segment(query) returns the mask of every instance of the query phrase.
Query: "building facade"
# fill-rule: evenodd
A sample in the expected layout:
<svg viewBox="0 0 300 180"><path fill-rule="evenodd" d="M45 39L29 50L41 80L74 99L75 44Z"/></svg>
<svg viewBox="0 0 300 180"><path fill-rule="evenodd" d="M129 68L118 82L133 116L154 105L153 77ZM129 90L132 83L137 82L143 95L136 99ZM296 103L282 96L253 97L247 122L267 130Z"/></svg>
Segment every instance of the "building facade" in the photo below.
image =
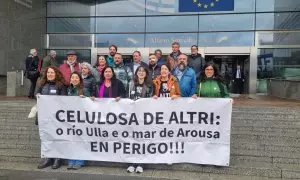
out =
<svg viewBox="0 0 300 180"><path fill-rule="evenodd" d="M206 59L215 61L219 66L221 71L227 70L231 71L236 64L241 64L245 71L246 77L246 93L264 92L264 78L286 78L297 77L300 67L300 0L235 0L234 11L187 13L178 12L178 0L68 0L45 0L45 26L44 47L40 48L46 52L50 50L57 50L58 58L61 63L65 58L65 53L71 49L77 52L81 61L95 62L98 55L107 54L109 45L114 44L119 47L119 52L129 56L135 50L140 50L144 58L156 49L162 49L165 56L171 52L171 43L177 41L181 43L181 48L184 53L190 53L191 45L199 45L201 55ZM197 0L201 2L208 2L211 0Z"/></svg>

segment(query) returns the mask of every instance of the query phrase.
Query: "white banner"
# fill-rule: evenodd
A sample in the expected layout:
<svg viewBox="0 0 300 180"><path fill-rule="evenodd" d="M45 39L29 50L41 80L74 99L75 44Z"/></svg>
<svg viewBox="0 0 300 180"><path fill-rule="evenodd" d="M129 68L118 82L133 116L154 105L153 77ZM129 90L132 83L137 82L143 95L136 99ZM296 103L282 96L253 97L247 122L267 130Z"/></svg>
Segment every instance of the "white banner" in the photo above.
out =
<svg viewBox="0 0 300 180"><path fill-rule="evenodd" d="M56 96L40 96L38 99L38 109L39 129L41 141L41 153L42 157L89 160L94 161L127 162L125 163L186 163L207 164L223 166L228 166L230 157L230 135L232 104L232 99L202 98L197 99L187 98L180 98L173 100L166 98L160 98L156 100L151 98L134 101L127 99L122 99L118 102L113 99L97 99L94 101L88 98Z"/></svg>

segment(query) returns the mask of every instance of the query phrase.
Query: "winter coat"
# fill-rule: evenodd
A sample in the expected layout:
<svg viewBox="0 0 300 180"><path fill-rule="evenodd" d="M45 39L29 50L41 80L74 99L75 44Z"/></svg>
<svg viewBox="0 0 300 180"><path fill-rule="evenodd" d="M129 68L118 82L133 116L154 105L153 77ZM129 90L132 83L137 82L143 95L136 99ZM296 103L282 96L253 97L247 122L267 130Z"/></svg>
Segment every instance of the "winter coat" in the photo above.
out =
<svg viewBox="0 0 300 180"><path fill-rule="evenodd" d="M84 87L83 92L84 96L90 97L94 96L95 98L97 95L97 87L95 78L92 75L88 75L87 77L83 79Z"/></svg>
<svg viewBox="0 0 300 180"><path fill-rule="evenodd" d="M171 71L175 68L177 67L178 61L178 56L182 53L180 51L176 54L173 53L173 52L169 55L167 59L167 63L171 69Z"/></svg>
<svg viewBox="0 0 300 180"><path fill-rule="evenodd" d="M57 67L58 65L56 61L56 59L49 55L48 55L44 57L42 62L41 75L42 77L48 67Z"/></svg>
<svg viewBox="0 0 300 180"><path fill-rule="evenodd" d="M149 76L148 76L152 83L152 79L153 80L158 76L160 75L160 66L158 65L154 66L154 67L150 65L149 66L149 70L148 68L149 72Z"/></svg>
<svg viewBox="0 0 300 180"><path fill-rule="evenodd" d="M200 77L200 75L202 71L204 64L205 66L205 61L201 54L196 54L198 55L193 56L195 55L189 55L188 58L188 66L194 69L195 73L196 73L196 77Z"/></svg>
<svg viewBox="0 0 300 180"><path fill-rule="evenodd" d="M181 96L182 97L189 97L193 96L196 92L196 88L197 84L195 71L191 68L190 67L186 67L180 80L179 81L178 74L177 74L179 70L177 68L173 71L173 75L178 78L180 90Z"/></svg>
<svg viewBox="0 0 300 180"><path fill-rule="evenodd" d="M133 82L133 74L129 67L128 67L121 63L122 64L116 65L115 64L113 68L117 79L121 81L123 84L127 93L128 93L129 86L129 82L130 84L132 80Z"/></svg>
<svg viewBox="0 0 300 180"><path fill-rule="evenodd" d="M79 87L75 87L71 85L70 88L69 86L67 90L68 96L78 96L82 94L79 94L80 88Z"/></svg>
<svg viewBox="0 0 300 180"><path fill-rule="evenodd" d="M63 75L65 80L66 85L69 85L70 83L70 78L72 73L69 65L66 62L60 66L59 69ZM80 65L80 64L76 62L74 66L74 71L80 73L81 70Z"/></svg>
<svg viewBox="0 0 300 180"><path fill-rule="evenodd" d="M227 89L223 83L215 79L211 78L205 80L198 85L197 91L197 95L201 97L205 97L220 98L225 98L229 97L229 95L227 91Z"/></svg>
<svg viewBox="0 0 300 180"><path fill-rule="evenodd" d="M67 88L65 86L59 87L56 86L55 82L46 82L42 87L38 88L37 93L41 94L42 95L67 95Z"/></svg>
<svg viewBox="0 0 300 180"><path fill-rule="evenodd" d="M35 78L33 79L39 79L37 78L41 75L40 74L38 71L38 66L39 60L38 56L34 56L30 55L25 59L25 71L24 75L29 79ZM37 75L33 77L28 75L29 74L28 72L31 71L35 71L35 73L33 74Z"/></svg>
<svg viewBox="0 0 300 180"><path fill-rule="evenodd" d="M148 84L144 83L143 86L143 90L141 95L139 96L142 98L148 98L153 96L153 86L152 82L151 84ZM135 97L137 96L136 87L135 83L130 83L129 88L129 98L134 100L138 98Z"/></svg>
<svg viewBox="0 0 300 180"><path fill-rule="evenodd" d="M123 85L122 81L121 81L117 79L113 79L111 82L112 94L112 98L120 97L125 98L127 96L124 85ZM99 86L98 94L97 97L100 97L100 89L102 85L101 83Z"/></svg>
<svg viewBox="0 0 300 180"><path fill-rule="evenodd" d="M106 57L106 62L108 66L113 67L114 65L114 58L109 56Z"/></svg>
<svg viewBox="0 0 300 180"><path fill-rule="evenodd" d="M170 91L170 96L177 95L175 96L179 96L181 95L180 92L179 86L177 78L172 75L171 75L168 82L167 81L167 85ZM159 96L161 85L161 76L158 76L157 78L153 80L154 89L154 93L153 95Z"/></svg>

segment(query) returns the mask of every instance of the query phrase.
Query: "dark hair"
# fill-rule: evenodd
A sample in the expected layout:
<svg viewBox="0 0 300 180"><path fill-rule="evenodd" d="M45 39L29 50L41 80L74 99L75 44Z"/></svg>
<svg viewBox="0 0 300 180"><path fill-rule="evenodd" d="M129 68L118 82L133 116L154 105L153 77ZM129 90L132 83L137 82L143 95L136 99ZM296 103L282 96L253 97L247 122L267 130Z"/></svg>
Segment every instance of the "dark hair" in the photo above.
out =
<svg viewBox="0 0 300 180"><path fill-rule="evenodd" d="M171 74L171 69L169 65L165 64L162 64L160 67L160 71L162 67L162 66L166 66L170 72Z"/></svg>
<svg viewBox="0 0 300 180"><path fill-rule="evenodd" d="M197 45L193 45L192 44L191 49L194 47L196 47L198 51L198 46Z"/></svg>
<svg viewBox="0 0 300 180"><path fill-rule="evenodd" d="M214 64L216 63L210 62L209 62L205 64L200 75L200 82L202 82L206 80L207 78L205 74L205 69L210 66L212 66L214 70L214 74L213 78L218 81L223 83L223 78L219 73L219 71L216 65Z"/></svg>
<svg viewBox="0 0 300 180"><path fill-rule="evenodd" d="M149 82L147 82L148 80L149 73L148 69L144 66L142 66L142 65L138 67L135 72L134 79L134 84L135 86L138 85L138 74L137 76L139 69L143 68L145 70L146 74L145 78L144 79L144 83L147 85L149 85Z"/></svg>
<svg viewBox="0 0 300 180"><path fill-rule="evenodd" d="M101 78L100 85L105 81L105 79L104 74L106 70L106 69L110 68L112 71L113 77L112 75L112 80L115 80L116 78L116 76L113 68L109 66L107 66L102 70L100 80Z"/></svg>
<svg viewBox="0 0 300 180"><path fill-rule="evenodd" d="M79 87L78 95L83 95L83 91L84 87L83 79L80 73L76 72L73 72L70 77L70 86L71 84L71 79L74 74L78 76L80 80Z"/></svg>
<svg viewBox="0 0 300 180"><path fill-rule="evenodd" d="M39 82L39 87L43 87L48 80L47 79L47 73L49 69L53 69L55 73L55 84L57 88L60 88L65 85L65 80L62 74L58 68L53 66L49 67L47 67L44 74L43 75Z"/></svg>
<svg viewBox="0 0 300 180"><path fill-rule="evenodd" d="M156 56L155 55L154 53L150 53L148 57L152 56Z"/></svg>
<svg viewBox="0 0 300 180"><path fill-rule="evenodd" d="M114 47L116 50L117 52L118 49L116 45L111 45L110 44L109 49L112 47Z"/></svg>
<svg viewBox="0 0 300 180"><path fill-rule="evenodd" d="M180 45L180 43L178 42L174 42L173 41L172 46L175 45L181 46Z"/></svg>
<svg viewBox="0 0 300 180"><path fill-rule="evenodd" d="M154 52L155 55L157 52L161 52L160 53L162 56L162 51L160 49L156 49Z"/></svg>
<svg viewBox="0 0 300 180"><path fill-rule="evenodd" d="M139 55L140 56L141 56L141 52L136 50L136 52L135 50L132 54L133 57L133 54L138 53Z"/></svg>
<svg viewBox="0 0 300 180"><path fill-rule="evenodd" d="M99 62L99 58L102 57L103 57L106 63L107 66L107 63L104 55L100 55L99 57L98 55L97 61L95 63L94 67L98 67L100 65Z"/></svg>

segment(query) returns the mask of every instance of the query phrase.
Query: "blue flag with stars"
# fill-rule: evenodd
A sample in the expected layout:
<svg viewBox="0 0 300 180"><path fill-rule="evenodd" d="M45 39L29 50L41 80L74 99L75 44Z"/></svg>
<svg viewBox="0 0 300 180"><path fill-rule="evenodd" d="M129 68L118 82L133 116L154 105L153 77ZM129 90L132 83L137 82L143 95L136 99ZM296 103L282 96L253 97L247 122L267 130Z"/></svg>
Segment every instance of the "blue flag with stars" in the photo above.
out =
<svg viewBox="0 0 300 180"><path fill-rule="evenodd" d="M179 12L193 12L212 11L233 11L234 9L234 0L179 0Z"/></svg>

